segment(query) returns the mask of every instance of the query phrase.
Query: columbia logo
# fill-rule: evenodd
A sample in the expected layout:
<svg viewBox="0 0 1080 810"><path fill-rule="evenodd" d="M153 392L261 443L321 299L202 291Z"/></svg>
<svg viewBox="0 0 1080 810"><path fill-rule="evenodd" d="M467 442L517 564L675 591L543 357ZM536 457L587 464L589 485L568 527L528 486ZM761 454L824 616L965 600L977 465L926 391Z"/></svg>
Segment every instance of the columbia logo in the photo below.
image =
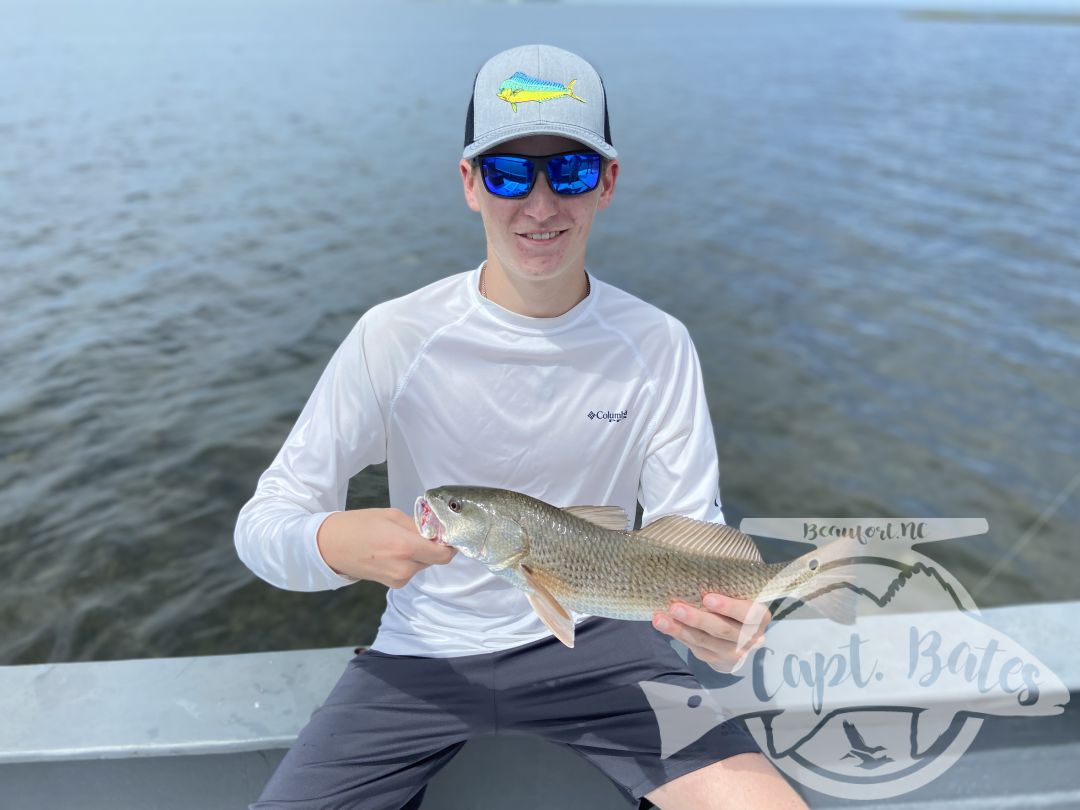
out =
<svg viewBox="0 0 1080 810"><path fill-rule="evenodd" d="M609 422L619 422L628 418L628 411L624 410L619 412L605 411L590 411L586 416L591 420L600 420Z"/></svg>

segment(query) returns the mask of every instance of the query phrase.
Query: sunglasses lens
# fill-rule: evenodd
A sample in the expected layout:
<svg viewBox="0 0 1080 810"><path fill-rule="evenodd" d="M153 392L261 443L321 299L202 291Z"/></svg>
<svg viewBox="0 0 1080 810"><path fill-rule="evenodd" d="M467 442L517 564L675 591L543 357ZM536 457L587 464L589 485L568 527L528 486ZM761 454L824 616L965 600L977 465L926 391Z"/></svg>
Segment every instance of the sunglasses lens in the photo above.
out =
<svg viewBox="0 0 1080 810"><path fill-rule="evenodd" d="M523 196L529 193L534 179L534 167L530 161L520 158L508 156L481 157L481 166L482 174L487 190L497 196L510 198Z"/></svg>
<svg viewBox="0 0 1080 810"><path fill-rule="evenodd" d="M590 191L596 187L600 174L601 156L595 153L574 153L551 158L547 163L547 168L552 187L557 193L565 195L575 195Z"/></svg>

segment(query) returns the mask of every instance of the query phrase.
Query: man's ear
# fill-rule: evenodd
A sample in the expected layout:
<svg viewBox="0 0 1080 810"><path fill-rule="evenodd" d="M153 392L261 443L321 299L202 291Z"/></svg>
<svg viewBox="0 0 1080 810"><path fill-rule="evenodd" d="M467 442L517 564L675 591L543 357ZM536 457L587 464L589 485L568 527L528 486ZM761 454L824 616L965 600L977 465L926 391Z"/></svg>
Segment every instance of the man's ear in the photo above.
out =
<svg viewBox="0 0 1080 810"><path fill-rule="evenodd" d="M477 198L475 180L476 172L472 163L468 160L462 159L459 164L459 168L463 184L464 195L469 208L474 211L479 212L480 208Z"/></svg>
<svg viewBox="0 0 1080 810"><path fill-rule="evenodd" d="M605 208L610 204L614 191L619 170L619 166L618 161L613 159L607 163L601 176L600 198L597 206L597 210Z"/></svg>

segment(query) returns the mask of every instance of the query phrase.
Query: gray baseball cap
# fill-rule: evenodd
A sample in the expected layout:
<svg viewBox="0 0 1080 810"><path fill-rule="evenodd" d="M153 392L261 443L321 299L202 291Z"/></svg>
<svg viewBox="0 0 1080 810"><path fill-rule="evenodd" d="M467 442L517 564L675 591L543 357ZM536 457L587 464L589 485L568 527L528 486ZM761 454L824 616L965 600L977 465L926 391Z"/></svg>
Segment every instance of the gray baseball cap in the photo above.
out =
<svg viewBox="0 0 1080 810"><path fill-rule="evenodd" d="M546 134L563 136L581 142L609 159L618 157L611 140L605 90L599 74L587 61L568 51L548 45L529 45L506 50L489 59L476 75L467 115L463 158L469 159L506 141L530 135Z"/></svg>

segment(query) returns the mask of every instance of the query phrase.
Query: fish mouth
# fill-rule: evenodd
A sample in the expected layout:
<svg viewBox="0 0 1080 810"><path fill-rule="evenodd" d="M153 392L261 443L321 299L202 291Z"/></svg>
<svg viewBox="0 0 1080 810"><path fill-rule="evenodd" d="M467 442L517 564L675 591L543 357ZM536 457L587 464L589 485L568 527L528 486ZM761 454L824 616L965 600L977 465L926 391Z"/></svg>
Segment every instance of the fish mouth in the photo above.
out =
<svg viewBox="0 0 1080 810"><path fill-rule="evenodd" d="M428 503L424 496L419 496L414 503L414 520L420 535L441 545L450 545L445 538L445 528Z"/></svg>

